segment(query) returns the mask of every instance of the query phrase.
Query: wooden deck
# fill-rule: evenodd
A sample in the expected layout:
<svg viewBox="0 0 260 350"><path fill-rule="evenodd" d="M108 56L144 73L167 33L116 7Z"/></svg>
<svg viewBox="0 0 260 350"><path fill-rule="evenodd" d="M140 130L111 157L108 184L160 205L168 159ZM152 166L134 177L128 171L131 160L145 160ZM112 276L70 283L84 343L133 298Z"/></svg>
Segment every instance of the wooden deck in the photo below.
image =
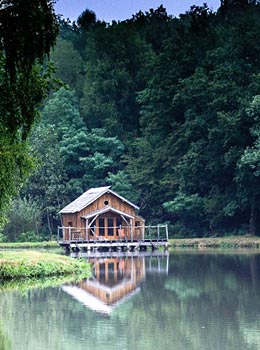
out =
<svg viewBox="0 0 260 350"><path fill-rule="evenodd" d="M153 250L163 247L164 249L168 249L168 229L167 225L160 225L155 226L147 226L147 234L144 233L142 238L123 239L103 239L103 237L95 237L95 239L88 240L84 240L79 235L76 239L71 235L69 240L64 238L68 237L61 233L68 229L60 226L58 229L58 242L60 246L65 248L67 251L71 251L75 252L80 251L111 251L109 252L118 251L145 251L149 248ZM155 228L156 235L151 234L153 228Z"/></svg>

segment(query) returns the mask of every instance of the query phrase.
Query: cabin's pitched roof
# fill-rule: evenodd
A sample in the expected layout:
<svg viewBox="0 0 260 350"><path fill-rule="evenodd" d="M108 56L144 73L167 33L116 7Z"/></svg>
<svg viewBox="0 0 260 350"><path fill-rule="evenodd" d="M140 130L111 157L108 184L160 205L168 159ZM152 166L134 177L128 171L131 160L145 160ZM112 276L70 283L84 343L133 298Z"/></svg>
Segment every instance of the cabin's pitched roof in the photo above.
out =
<svg viewBox="0 0 260 350"><path fill-rule="evenodd" d="M107 187L92 188L87 191L80 196L72 202L63 208L60 212L61 214L70 213L75 213L80 211L92 203L104 194L107 193L111 193L125 202L136 209L139 209L139 207L129 201L115 192L110 189L111 186L105 186Z"/></svg>
<svg viewBox="0 0 260 350"><path fill-rule="evenodd" d="M126 295L111 305L105 303L101 300L100 299L81 288L77 286L66 285L62 285L62 290L70 295L75 299L80 302L88 308L96 312L102 313L105 314L111 314L115 308L136 294L140 292L140 287L136 287L136 289ZM111 288L106 288L107 292L111 292ZM120 289L123 286L119 286ZM118 287L114 288L112 289L117 289Z"/></svg>

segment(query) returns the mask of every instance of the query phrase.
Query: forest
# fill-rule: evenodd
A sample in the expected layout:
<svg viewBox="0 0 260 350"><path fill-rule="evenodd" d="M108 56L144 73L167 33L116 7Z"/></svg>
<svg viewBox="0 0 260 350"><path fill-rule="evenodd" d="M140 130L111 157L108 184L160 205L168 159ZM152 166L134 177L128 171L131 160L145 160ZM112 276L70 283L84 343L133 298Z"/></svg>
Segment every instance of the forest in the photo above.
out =
<svg viewBox="0 0 260 350"><path fill-rule="evenodd" d="M223 0L215 13L205 5L201 7L193 6L185 13L177 17L168 15L164 7L136 13L127 21L107 23L98 20L94 12L87 8L75 22L58 18L59 33L55 45L50 54L50 63L41 62L50 85L39 108L40 116L36 117L25 138L29 164L25 164L26 173L21 185L11 192L12 202L1 208L5 213L0 239L12 241L48 238L56 234L60 209L89 188L107 185L111 185L114 190L140 206L140 213L149 224L168 223L170 235L177 237L196 237L235 234L260 234L260 21L260 2L247 0ZM1 173L2 178L10 175ZM2 102L0 108L6 108Z"/></svg>

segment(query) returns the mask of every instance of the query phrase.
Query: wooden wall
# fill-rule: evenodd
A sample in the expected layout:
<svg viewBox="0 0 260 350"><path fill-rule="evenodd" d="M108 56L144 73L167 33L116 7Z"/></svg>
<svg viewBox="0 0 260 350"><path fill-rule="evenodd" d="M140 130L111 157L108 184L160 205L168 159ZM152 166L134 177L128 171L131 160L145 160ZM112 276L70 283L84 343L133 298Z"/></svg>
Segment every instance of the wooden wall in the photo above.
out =
<svg viewBox="0 0 260 350"><path fill-rule="evenodd" d="M104 194L94 202L85 208L80 212L80 216L84 216L94 211L105 208L105 207L110 206L115 209L125 213L132 216L135 216L135 209L126 202L123 202L121 199L110 193L105 193L107 194ZM105 203L107 200L108 204L106 205Z"/></svg>

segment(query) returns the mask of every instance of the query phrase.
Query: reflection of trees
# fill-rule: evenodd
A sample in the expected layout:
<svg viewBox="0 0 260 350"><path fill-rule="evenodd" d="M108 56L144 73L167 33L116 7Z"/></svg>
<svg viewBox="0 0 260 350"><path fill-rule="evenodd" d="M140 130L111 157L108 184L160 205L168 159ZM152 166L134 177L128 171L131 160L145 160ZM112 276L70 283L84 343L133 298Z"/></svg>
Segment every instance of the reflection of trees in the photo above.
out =
<svg viewBox="0 0 260 350"><path fill-rule="evenodd" d="M164 286L172 295L173 304L179 305L181 312L179 321L186 326L180 326L176 323L177 328L182 335L195 339L195 344L198 340L201 349L207 348L224 349L246 349L249 342L241 328L245 322L250 329L256 327L256 314L259 307L259 272L257 268L259 265L259 256L219 255L185 255L175 255L172 260L171 273L168 280L164 281ZM250 349L255 349L259 348L260 341L259 336L255 336L256 333L251 332L249 337L250 339Z"/></svg>
<svg viewBox="0 0 260 350"><path fill-rule="evenodd" d="M131 347L139 349L147 347L147 339L151 339L150 348L153 349L173 346L177 345L176 349L246 349L246 343L243 335L240 331L240 321L239 314L244 298L254 305L259 299L256 291L249 291L247 287L250 283L249 264L248 257L203 255L173 255L170 260L172 264L168 278L161 276L148 276L142 290L142 295L138 295L131 303L131 319L137 330L137 335L135 339L129 338ZM129 320L129 304L117 311L117 317ZM145 329L146 337L142 337L144 318L146 325ZM164 289L157 287L163 285ZM141 308L142 300L145 300Z"/></svg>
<svg viewBox="0 0 260 350"><path fill-rule="evenodd" d="M194 286L195 285L190 285L189 281L186 281L181 279L177 277L169 279L165 282L165 287L167 290L175 292L177 296L181 299L195 297L193 298L198 298L202 293L203 289L200 285Z"/></svg>

